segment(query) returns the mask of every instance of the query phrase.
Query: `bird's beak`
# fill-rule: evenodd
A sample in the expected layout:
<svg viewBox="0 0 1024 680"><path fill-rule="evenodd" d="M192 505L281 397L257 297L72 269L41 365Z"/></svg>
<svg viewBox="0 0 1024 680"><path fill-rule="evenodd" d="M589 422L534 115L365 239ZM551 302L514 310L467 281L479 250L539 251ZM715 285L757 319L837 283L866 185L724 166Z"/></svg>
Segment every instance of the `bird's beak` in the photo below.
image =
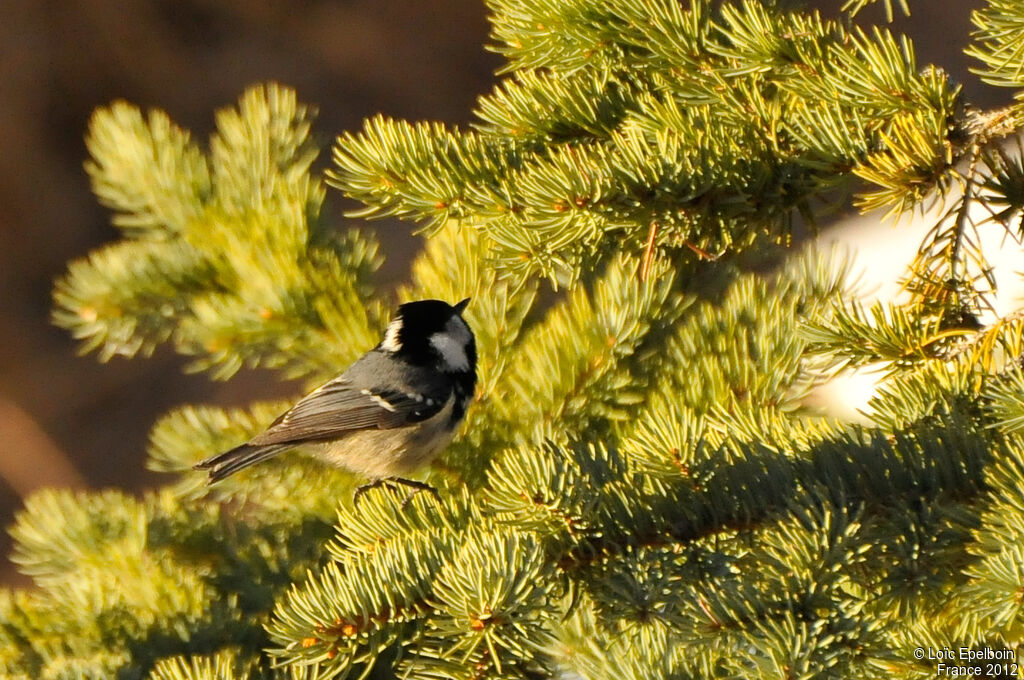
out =
<svg viewBox="0 0 1024 680"><path fill-rule="evenodd" d="M455 309L457 313L461 315L464 310L470 301L471 298L467 298L454 305L454 309Z"/></svg>

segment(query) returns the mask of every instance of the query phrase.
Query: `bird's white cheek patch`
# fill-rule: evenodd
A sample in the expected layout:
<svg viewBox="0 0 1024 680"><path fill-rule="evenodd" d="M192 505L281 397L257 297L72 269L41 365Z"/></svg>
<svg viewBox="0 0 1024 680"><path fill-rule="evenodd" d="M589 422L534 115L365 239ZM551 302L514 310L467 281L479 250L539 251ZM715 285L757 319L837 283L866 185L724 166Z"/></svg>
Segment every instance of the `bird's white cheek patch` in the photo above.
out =
<svg viewBox="0 0 1024 680"><path fill-rule="evenodd" d="M459 371L468 370L470 366L465 343L455 338L451 335L447 333L436 333L430 337L430 342L440 355L445 363L453 369Z"/></svg>

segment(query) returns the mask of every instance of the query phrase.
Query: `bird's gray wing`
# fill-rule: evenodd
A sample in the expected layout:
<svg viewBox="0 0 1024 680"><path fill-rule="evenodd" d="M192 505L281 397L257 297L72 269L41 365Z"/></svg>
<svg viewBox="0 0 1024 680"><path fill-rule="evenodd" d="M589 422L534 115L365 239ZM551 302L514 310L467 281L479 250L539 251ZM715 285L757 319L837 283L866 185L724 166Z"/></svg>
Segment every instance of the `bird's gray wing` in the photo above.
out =
<svg viewBox="0 0 1024 680"><path fill-rule="evenodd" d="M250 440L249 444L259 446L334 438L346 431L370 428L388 429L409 425L430 418L442 409L452 393L452 385L447 381L442 381L426 391L408 386L400 388L361 387L343 376L320 387L303 398L274 422L267 430Z"/></svg>

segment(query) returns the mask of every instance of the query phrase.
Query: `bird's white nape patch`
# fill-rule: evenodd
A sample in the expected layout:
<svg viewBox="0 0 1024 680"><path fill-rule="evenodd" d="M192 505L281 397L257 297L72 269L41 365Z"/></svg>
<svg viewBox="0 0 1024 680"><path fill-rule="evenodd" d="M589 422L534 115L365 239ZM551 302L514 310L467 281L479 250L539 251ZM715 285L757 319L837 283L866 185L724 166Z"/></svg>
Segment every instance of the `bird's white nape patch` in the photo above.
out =
<svg viewBox="0 0 1024 680"><path fill-rule="evenodd" d="M446 325L445 330L431 335L429 341L433 348L437 351L447 368L457 371L463 371L471 369L467 349L472 336L464 321L457 317L453 317Z"/></svg>
<svg viewBox="0 0 1024 680"><path fill-rule="evenodd" d="M387 351L394 352L401 350L402 346L399 336L403 323L400 316L392 320L387 327L384 337L381 343L381 348Z"/></svg>

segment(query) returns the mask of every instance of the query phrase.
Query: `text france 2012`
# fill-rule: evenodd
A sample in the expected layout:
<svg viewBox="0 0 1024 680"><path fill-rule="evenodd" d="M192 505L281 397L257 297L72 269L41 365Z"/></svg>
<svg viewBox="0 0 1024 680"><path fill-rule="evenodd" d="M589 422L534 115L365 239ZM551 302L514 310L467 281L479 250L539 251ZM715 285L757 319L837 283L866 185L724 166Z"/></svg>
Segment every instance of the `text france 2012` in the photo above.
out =
<svg viewBox="0 0 1024 680"><path fill-rule="evenodd" d="M1009 648L987 647L980 648L964 647L955 648L949 647L916 647L912 653L916 660L932 663L937 677L999 677L1014 678L1021 677L1021 668L1018 663L1015 650Z"/></svg>

